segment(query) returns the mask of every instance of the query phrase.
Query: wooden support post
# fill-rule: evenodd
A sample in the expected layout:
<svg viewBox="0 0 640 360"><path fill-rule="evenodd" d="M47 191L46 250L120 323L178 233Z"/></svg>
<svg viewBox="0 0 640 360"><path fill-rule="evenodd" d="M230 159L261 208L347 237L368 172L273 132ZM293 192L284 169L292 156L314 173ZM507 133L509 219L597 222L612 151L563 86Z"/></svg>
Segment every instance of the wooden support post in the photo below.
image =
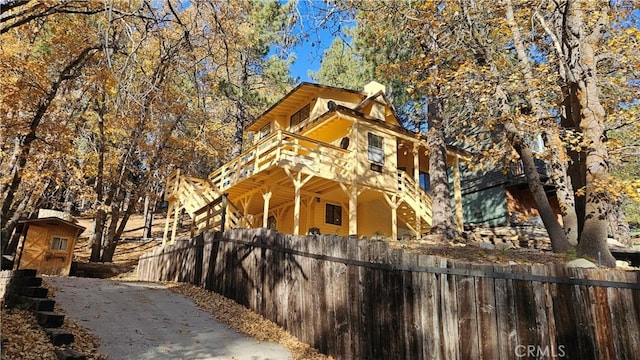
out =
<svg viewBox="0 0 640 360"><path fill-rule="evenodd" d="M178 204L174 204L174 218L171 236L170 246L175 244L175 240L177 228L180 207Z"/></svg>
<svg viewBox="0 0 640 360"><path fill-rule="evenodd" d="M167 210L165 222L162 244L163 247L167 244L168 238L170 220L172 215L173 209L173 205L174 207L173 201L169 201L169 204Z"/></svg>
<svg viewBox="0 0 640 360"><path fill-rule="evenodd" d="M294 222L293 235L299 235L300 219L300 199L301 187L293 185L295 186L294 205Z"/></svg>
<svg viewBox="0 0 640 360"><path fill-rule="evenodd" d="M285 172L292 181L294 186L294 224L293 235L299 235L300 221L300 206L301 188L314 176L308 174L303 178L301 172L297 172L294 176L288 168L284 168Z"/></svg>
<svg viewBox="0 0 640 360"><path fill-rule="evenodd" d="M349 236L358 236L357 227L357 199L358 195L357 186L354 181L351 187L349 195Z"/></svg>
<svg viewBox="0 0 640 360"><path fill-rule="evenodd" d="M249 194L239 200L242 207L243 213L242 218L239 224L238 225L239 227L250 228L252 225L250 221L249 220L249 207L255 194L255 192L250 192Z"/></svg>
<svg viewBox="0 0 640 360"><path fill-rule="evenodd" d="M385 199L391 210L391 223L392 221L391 228L392 226L391 236L392 240L398 240L398 223L397 210L400 204L399 198L397 194L390 195L383 193Z"/></svg>
<svg viewBox="0 0 640 360"><path fill-rule="evenodd" d="M418 187L419 187L419 173L420 169L419 156L419 144L417 143L412 144L414 145L412 152L414 157L413 162L414 171L413 172L413 178Z"/></svg>
<svg viewBox="0 0 640 360"><path fill-rule="evenodd" d="M224 232L225 230L227 215L227 203L228 193L224 193L222 196L222 200L221 207L222 205L221 214L221 232Z"/></svg>
<svg viewBox="0 0 640 360"><path fill-rule="evenodd" d="M267 228L268 226L269 207L270 203L270 199L272 196L272 192L270 188L267 192L262 195L264 200L263 211L263 216L262 227Z"/></svg>
<svg viewBox="0 0 640 360"><path fill-rule="evenodd" d="M420 190L420 172L419 149L419 143L414 143L413 153L414 157L414 169L413 176L415 184L414 194L418 204L422 203L421 202L421 196L418 196ZM416 208L415 211L415 222L417 231L416 234L416 238L420 238L422 234L421 227L421 223L422 215L420 209Z"/></svg>
<svg viewBox="0 0 640 360"><path fill-rule="evenodd" d="M462 196L461 191L461 183L459 167L459 159L457 156L454 158L453 171L454 199L455 205L455 211L456 215L457 227L459 231L463 231L464 228L463 225L464 218L463 217Z"/></svg>
<svg viewBox="0 0 640 360"><path fill-rule="evenodd" d="M349 236L357 236L357 199L360 194L363 190L358 188L354 181L350 186L340 183L339 184L342 189L347 196L349 200L348 219L349 217Z"/></svg>

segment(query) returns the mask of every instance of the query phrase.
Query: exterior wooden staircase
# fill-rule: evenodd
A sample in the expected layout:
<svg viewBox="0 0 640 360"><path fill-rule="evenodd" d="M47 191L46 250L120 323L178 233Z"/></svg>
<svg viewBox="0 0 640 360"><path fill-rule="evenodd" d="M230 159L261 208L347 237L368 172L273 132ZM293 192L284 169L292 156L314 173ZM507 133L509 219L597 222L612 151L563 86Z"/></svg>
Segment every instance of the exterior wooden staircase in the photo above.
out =
<svg viewBox="0 0 640 360"><path fill-rule="evenodd" d="M168 215L172 212L178 213L183 209L192 220L191 231L191 235L194 236L200 233L216 229L223 230L225 226L236 227L240 224L242 216L237 207L228 201L225 194L222 193L207 180L183 175L179 170L175 170L168 177L165 190L165 198L169 203ZM168 233L169 223L169 216L167 216L167 220L163 242L166 242ZM171 238L175 239L175 223Z"/></svg>
<svg viewBox="0 0 640 360"><path fill-rule="evenodd" d="M432 199L418 184L403 171L398 171L398 193L402 202L398 209L398 219L407 227L415 233L421 235L429 232L432 222ZM419 215L417 218L416 211Z"/></svg>

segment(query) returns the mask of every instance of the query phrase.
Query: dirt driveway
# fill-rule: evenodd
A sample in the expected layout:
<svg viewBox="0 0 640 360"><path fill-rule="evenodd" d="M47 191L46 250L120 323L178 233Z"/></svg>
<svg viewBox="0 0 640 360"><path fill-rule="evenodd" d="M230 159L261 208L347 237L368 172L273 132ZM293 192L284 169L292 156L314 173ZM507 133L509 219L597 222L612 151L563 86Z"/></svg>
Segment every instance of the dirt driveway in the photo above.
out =
<svg viewBox="0 0 640 360"><path fill-rule="evenodd" d="M233 331L224 325L212 319L210 315L196 307L191 300L170 291L160 284L137 282L119 282L101 279L66 277L47 277L46 281L55 288L54 297L67 316L94 333L100 340L99 352L106 355L111 359L243 359L251 360L288 359L292 357L291 353L281 345L257 341Z"/></svg>

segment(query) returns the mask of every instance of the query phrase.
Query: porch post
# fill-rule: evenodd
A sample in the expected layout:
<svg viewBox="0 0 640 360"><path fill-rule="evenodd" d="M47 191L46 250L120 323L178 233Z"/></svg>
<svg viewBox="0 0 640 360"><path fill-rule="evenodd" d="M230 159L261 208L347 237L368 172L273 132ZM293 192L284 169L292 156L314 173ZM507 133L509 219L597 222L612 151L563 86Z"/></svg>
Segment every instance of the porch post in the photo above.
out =
<svg viewBox="0 0 640 360"><path fill-rule="evenodd" d="M413 178L418 188L419 188L419 144L414 142L413 147L413 151L414 158L413 165L414 169L413 174Z"/></svg>
<svg viewBox="0 0 640 360"><path fill-rule="evenodd" d="M398 240L398 223L397 210L401 202L401 200L397 194L389 195L383 192L383 195L389 206L391 210L391 219L392 225L391 223L392 231L391 236L392 240Z"/></svg>
<svg viewBox="0 0 640 360"><path fill-rule="evenodd" d="M300 229L300 211L301 193L301 189L314 175L308 175L304 178L302 178L302 172L296 172L295 178L289 169L285 168L285 172L292 181L294 186L294 227L293 231L294 235L299 235Z"/></svg>
<svg viewBox="0 0 640 360"><path fill-rule="evenodd" d="M179 214L180 208L181 207L176 204L174 204L174 220L172 230L170 245L174 245L175 241L176 234L178 221Z"/></svg>
<svg viewBox="0 0 640 360"><path fill-rule="evenodd" d="M419 143L415 142L413 147L414 163L414 168L413 175L415 186L414 193L417 199L419 204L420 202L418 195L420 190L420 171L419 148ZM415 218L416 230L417 234L416 237L419 239L421 236L421 215L419 209L415 209Z"/></svg>
<svg viewBox="0 0 640 360"><path fill-rule="evenodd" d="M267 192L262 194L264 200L263 211L263 216L262 227L266 228L268 225L268 215L269 211L270 199L272 195L272 192L270 188Z"/></svg>
<svg viewBox="0 0 640 360"><path fill-rule="evenodd" d="M300 233L300 206L301 198L300 200L301 194L301 186L299 186L294 182L295 189L295 193L294 198L295 198L294 205L294 227L293 231L294 235L299 235ZM299 178L299 172L298 174L298 180Z"/></svg>
<svg viewBox="0 0 640 360"><path fill-rule="evenodd" d="M339 183L340 186L349 199L348 204L349 233L349 236L357 236L357 200L359 193L357 186L353 181L351 185L346 185L342 183Z"/></svg>
<svg viewBox="0 0 640 360"><path fill-rule="evenodd" d="M459 160L458 156L454 156L453 173L454 197L455 206L455 210L457 223L457 227L459 231L463 231L463 209L462 204L461 185L459 167Z"/></svg>
<svg viewBox="0 0 640 360"><path fill-rule="evenodd" d="M358 235L357 226L357 199L358 195L357 186L354 181L349 190L349 233L347 234L356 236Z"/></svg>
<svg viewBox="0 0 640 360"><path fill-rule="evenodd" d="M164 229L162 245L163 247L166 246L168 239L169 228L173 210L173 201L169 201L169 204L167 209L167 213L165 221L165 225Z"/></svg>
<svg viewBox="0 0 640 360"><path fill-rule="evenodd" d="M358 187L359 167L360 165L358 161L358 154L361 150L361 144L359 127L357 121L354 121L351 131L351 137L353 141L353 148L356 151L351 151L352 160L351 162L352 166L351 183L347 192L343 186L343 189L349 198L349 228L348 235L357 237L358 233L357 223ZM363 147L366 155L366 144Z"/></svg>

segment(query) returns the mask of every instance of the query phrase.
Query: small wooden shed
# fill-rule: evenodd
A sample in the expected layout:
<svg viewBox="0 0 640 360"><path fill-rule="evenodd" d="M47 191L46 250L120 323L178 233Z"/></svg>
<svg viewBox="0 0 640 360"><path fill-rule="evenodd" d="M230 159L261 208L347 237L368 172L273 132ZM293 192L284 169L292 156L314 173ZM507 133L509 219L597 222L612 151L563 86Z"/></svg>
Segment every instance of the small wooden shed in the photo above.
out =
<svg viewBox="0 0 640 360"><path fill-rule="evenodd" d="M44 218L32 219L20 221L24 226L20 253L16 267L16 269L36 269L38 274L57 275L65 276L69 275L76 242L78 237L85 229L81 226L57 217L48 217Z"/></svg>

